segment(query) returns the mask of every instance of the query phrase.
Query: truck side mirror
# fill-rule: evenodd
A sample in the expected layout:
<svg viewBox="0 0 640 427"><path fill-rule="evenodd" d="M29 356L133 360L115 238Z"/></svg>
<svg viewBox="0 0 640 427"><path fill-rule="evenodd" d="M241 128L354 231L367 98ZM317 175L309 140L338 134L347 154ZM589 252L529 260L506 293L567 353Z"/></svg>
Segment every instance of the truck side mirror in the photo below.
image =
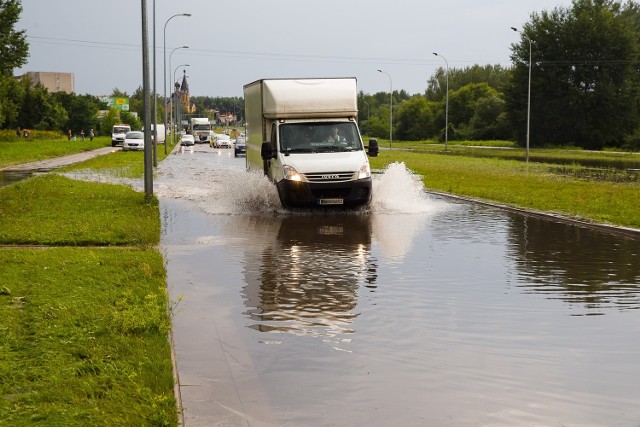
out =
<svg viewBox="0 0 640 427"><path fill-rule="evenodd" d="M377 139L370 139L369 142L367 154L371 157L377 157L379 153L379 147Z"/></svg>
<svg viewBox="0 0 640 427"><path fill-rule="evenodd" d="M268 160L274 158L274 152L271 146L270 142L263 142L261 146L261 156L263 160Z"/></svg>

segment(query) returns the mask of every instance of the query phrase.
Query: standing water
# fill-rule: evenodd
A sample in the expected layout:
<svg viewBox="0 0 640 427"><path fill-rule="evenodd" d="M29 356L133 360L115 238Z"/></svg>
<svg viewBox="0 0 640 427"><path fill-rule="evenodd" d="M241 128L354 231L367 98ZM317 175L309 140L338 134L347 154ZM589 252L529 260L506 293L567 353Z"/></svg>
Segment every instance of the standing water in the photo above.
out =
<svg viewBox="0 0 640 427"><path fill-rule="evenodd" d="M211 150L207 147L172 155L160 165L156 182L163 222L162 248L166 258L170 295L175 305L174 335L186 426L634 426L640 425L640 241L617 237L585 228L425 195L419 180L398 163L374 178L374 200L368 209L344 212L281 210L275 189L264 177L244 172L244 159L236 159L226 150Z"/></svg>

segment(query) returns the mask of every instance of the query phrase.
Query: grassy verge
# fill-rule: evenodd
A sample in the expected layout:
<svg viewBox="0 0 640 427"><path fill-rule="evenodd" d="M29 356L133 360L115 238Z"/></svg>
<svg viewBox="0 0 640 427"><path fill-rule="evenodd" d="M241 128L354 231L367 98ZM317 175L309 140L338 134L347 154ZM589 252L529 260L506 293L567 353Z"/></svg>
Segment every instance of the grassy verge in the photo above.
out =
<svg viewBox="0 0 640 427"><path fill-rule="evenodd" d="M143 194L121 185L82 182L51 174L34 178L0 189L0 244L18 245L0 247L0 344L0 425L136 425L175 426L178 420L174 393L170 348L167 337L170 325L164 263L156 247L161 232L157 199L146 202ZM114 153L99 158L106 168L137 170L143 153ZM86 169L89 164L77 166Z"/></svg>
<svg viewBox="0 0 640 427"><path fill-rule="evenodd" d="M92 142L87 139L84 141L69 142L65 139L50 140L22 139L10 142L4 141L0 141L0 168L15 165L48 159L110 146L111 142L110 137L101 136L103 137L96 137Z"/></svg>
<svg viewBox="0 0 640 427"><path fill-rule="evenodd" d="M80 248L18 249L0 249L0 261L3 266L0 275L0 424L10 426L42 425L53 426L123 425L176 425L177 421L169 345L167 341L168 321L166 311L165 276L162 257L156 251L143 249Z"/></svg>
<svg viewBox="0 0 640 427"><path fill-rule="evenodd" d="M70 179L53 174L31 179L0 189L0 244L19 244L63 246L93 246L158 244L160 226L157 201L148 204L140 194L129 188L121 185L88 183Z"/></svg>
<svg viewBox="0 0 640 427"><path fill-rule="evenodd" d="M577 178L573 175L556 173L555 165L543 163L525 163L521 161L492 158L482 158L430 152L385 151L376 158L371 158L372 167L381 169L394 162L404 162L408 168L421 176L426 188L458 195L472 197L514 206L542 211L553 212L577 219L636 228L640 228L640 212L637 208L640 204L640 184L636 181L621 182L597 181Z"/></svg>
<svg viewBox="0 0 640 427"><path fill-rule="evenodd" d="M636 152L604 151L588 151L577 148L565 147L567 148L538 148L530 150L529 156L530 162L551 163L567 165L577 164L592 167L605 167L622 169L631 168L640 168L640 153ZM517 147L515 143L508 141L449 141L446 154L453 156L465 156L495 158L515 160L524 160L526 155L524 148ZM427 141L394 141L392 145L394 149L445 154L445 148L443 142ZM380 148L388 148L388 140L379 140Z"/></svg>

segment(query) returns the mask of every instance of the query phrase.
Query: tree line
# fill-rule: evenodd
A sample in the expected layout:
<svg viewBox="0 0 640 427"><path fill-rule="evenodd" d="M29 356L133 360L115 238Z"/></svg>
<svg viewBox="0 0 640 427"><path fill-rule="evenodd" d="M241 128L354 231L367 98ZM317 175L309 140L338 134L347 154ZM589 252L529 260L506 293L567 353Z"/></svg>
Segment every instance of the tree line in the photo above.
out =
<svg viewBox="0 0 640 427"><path fill-rule="evenodd" d="M444 139L446 121L448 126L447 135L450 140L480 140L495 139L514 140L524 145L527 134L527 117L530 108L530 146L569 145L591 149L610 147L640 149L640 6L635 1L603 0L573 0L571 6L533 13L520 31L520 41L511 46L511 67L478 64L462 68L437 69L429 79L424 93L412 95L403 90L388 93L380 92L373 94L358 93L359 123L364 134L380 138L389 137L389 107L393 104L393 138L399 140ZM20 0L0 0L0 100L0 128L9 129L21 126L34 129L95 129L100 133L108 133L113 123L122 120L141 128L136 115L111 109L99 119L97 113L108 108L95 96L48 92L44 87L15 79L12 71L26 62L28 47L24 31L14 31L21 9ZM195 96L190 99L197 107L197 113L215 119L212 112L235 113L241 121L245 102L241 97L215 97ZM130 101L130 110L143 117L143 95L141 87L130 95L114 89L111 96L127 96ZM158 123L164 119L164 99L158 95ZM448 99L448 120L445 120L445 105Z"/></svg>
<svg viewBox="0 0 640 427"><path fill-rule="evenodd" d="M571 7L557 7L550 11L535 12L521 30L521 41L511 46L512 67L506 68L496 65L478 65L462 68L450 68L448 74L449 97L448 139L472 140L493 139L517 140L521 145L526 141L529 80L529 66L531 66L530 145L538 147L568 145L592 149L615 147L640 150L639 80L640 76L640 6L634 1L623 2L611 0L573 0ZM393 92L393 136L400 140L444 139L447 72L440 67L430 79L424 93L410 96L402 92ZM372 95L360 93L358 99L360 125L366 134L381 138L389 138L389 94L379 93Z"/></svg>

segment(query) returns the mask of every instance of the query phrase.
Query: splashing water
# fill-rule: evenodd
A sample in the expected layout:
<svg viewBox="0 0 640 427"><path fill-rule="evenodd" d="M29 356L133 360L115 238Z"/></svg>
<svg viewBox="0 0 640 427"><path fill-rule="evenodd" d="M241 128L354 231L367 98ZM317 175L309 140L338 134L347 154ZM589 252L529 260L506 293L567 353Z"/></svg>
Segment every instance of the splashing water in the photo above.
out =
<svg viewBox="0 0 640 427"><path fill-rule="evenodd" d="M182 155L172 156L158 166L154 183L154 190L159 197L188 200L208 214L289 214L290 212L281 207L276 188L261 172L246 172L243 164L223 157L195 153L191 155ZM406 164L397 162L391 164L380 174L373 174L373 197L370 206L360 211L376 214L414 214L433 213L437 211L439 203L428 196L419 177L406 168ZM76 171L65 175L75 179L128 185L140 192L143 188L143 181L123 178L112 172Z"/></svg>
<svg viewBox="0 0 640 427"><path fill-rule="evenodd" d="M427 213L433 211L434 207L433 201L426 194L422 183L419 177L406 168L404 163L395 162L389 165L378 179L374 179L373 184L373 197L371 205L373 213Z"/></svg>

